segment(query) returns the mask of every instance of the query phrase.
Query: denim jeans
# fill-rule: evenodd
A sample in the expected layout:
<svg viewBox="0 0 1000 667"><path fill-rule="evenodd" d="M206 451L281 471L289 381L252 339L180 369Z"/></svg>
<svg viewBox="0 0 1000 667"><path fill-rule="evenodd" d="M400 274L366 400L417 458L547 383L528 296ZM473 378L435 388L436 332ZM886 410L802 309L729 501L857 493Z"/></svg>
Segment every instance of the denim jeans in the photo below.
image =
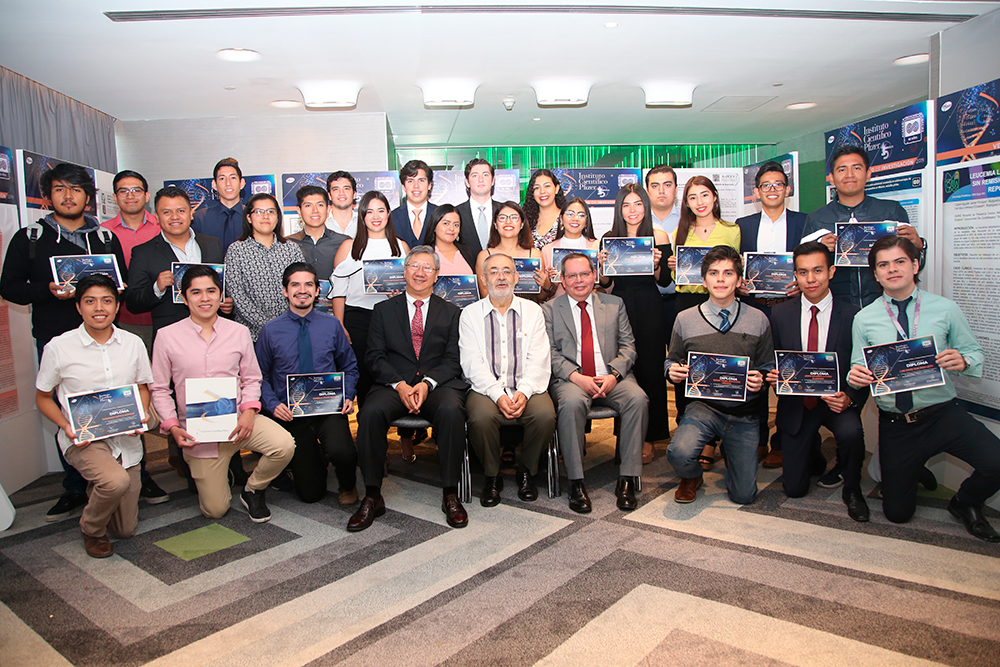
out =
<svg viewBox="0 0 1000 667"><path fill-rule="evenodd" d="M758 464L757 451L759 438L757 417L753 415L745 416L729 416L701 401L690 401L687 406L680 423L667 449L668 460L681 478L695 478L703 475L703 469L697 459L704 445L716 438L721 438L726 462L726 487L730 499L737 504L749 504L755 499L757 491L756 478Z"/></svg>

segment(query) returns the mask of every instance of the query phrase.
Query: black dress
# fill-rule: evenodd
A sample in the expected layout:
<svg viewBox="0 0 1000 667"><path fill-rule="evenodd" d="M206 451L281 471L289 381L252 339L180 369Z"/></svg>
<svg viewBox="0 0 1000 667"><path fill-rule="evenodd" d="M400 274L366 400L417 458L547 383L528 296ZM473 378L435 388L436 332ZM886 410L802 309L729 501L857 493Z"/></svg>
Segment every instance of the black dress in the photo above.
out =
<svg viewBox="0 0 1000 667"><path fill-rule="evenodd" d="M613 278L613 294L623 300L629 318L636 344L637 356L633 369L637 382L649 398L649 419L645 442L651 442L666 439L669 435L669 424L666 385L664 374L665 350L667 341L661 316L662 302L654 276L622 276ZM670 254L669 245L658 246L661 251L661 275L668 271L665 260Z"/></svg>

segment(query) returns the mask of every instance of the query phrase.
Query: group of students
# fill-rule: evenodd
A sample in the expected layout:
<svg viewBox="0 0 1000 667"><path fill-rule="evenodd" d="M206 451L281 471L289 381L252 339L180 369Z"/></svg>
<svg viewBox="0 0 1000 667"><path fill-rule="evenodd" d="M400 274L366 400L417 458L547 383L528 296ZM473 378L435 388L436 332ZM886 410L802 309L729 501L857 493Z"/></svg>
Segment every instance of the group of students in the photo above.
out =
<svg viewBox="0 0 1000 667"><path fill-rule="evenodd" d="M390 423L409 413L431 421L441 462L442 509L450 526L465 526L469 518L456 493L466 436L486 472L480 502L486 508L500 503L506 452L521 444L515 465L518 498L534 501L538 459L556 429L570 485L569 508L580 513L592 510L582 475L587 409L608 404L621 414L617 507L635 509L642 465L653 460L653 442L669 437L665 376L677 387L677 428L666 453L680 479L674 500L692 503L721 440L729 497L739 504L755 500L757 464L784 467L784 487L790 498L806 494L813 475L825 486L841 485L849 516L860 522L870 517L860 486L864 446L860 415L871 381L860 347L934 334L942 370L981 376L984 355L955 304L916 288L926 244L908 224L873 247L868 269L835 269L831 257L834 221L906 220L901 207L863 194L869 173L866 153L848 146L830 161L838 199L807 217L784 208L788 177L776 162L763 165L754 183L763 211L731 223L722 220L716 187L707 177L690 178L678 203L674 170L661 165L618 193L609 237L654 237L654 275L605 277L587 254L571 253L553 267L552 248L599 249L586 201L565 198L555 174L543 169L532 174L525 204L492 200L493 166L478 158L465 166L468 201L458 206L430 204L434 173L423 161L409 161L399 173L407 201L393 210L382 192L366 192L354 210L356 183L347 171L330 174L326 189L307 185L296 193L302 231L284 238L280 205L273 196L260 193L241 205L242 173L231 157L217 163L212 184L220 198L195 212L185 191L167 186L156 193L151 217L147 183L137 172L120 172L113 183L121 214L101 227L83 211L95 191L85 170L62 164L43 175L41 186L53 213L13 237L0 278L0 294L12 302L33 304L33 332L39 349L38 407L61 428L57 439L66 470L66 493L48 515L52 521L85 504L81 525L87 552L99 558L114 553L106 532L125 537L134 532L140 491L150 503L168 499L151 479L139 480L143 446L138 434L78 445L60 405L67 393L136 383L171 444L171 462L191 480L207 518L226 513L233 483L254 522L270 519L263 492L272 483L314 503L326 493L328 461L334 465L342 506L358 503L355 468L360 464L366 490L347 530L363 530L386 510L381 493ZM907 521L916 509L916 483L934 484L923 465L934 454L949 451L976 467L948 507L981 540L1000 541L982 514L983 503L1000 488L1000 441L959 407L949 378L944 386L878 398L883 509L891 521ZM836 351L841 360L841 391L831 397L779 397L775 433L768 443L766 382L775 385L774 349ZM226 443L197 443L184 428L184 379L201 377L239 377L239 424ZM683 397L689 351L750 357L745 403ZM346 391L343 414L292 418L284 384L289 373L343 371ZM793 252L796 280L782 299L761 300L742 289L742 251ZM129 270L123 297L106 278L88 276L72 291L52 281L48 256L110 252ZM394 296L365 291L362 261L404 256L405 291ZM437 276L477 274L483 299L462 310L432 294ZM701 285L674 286L674 247L706 246ZM515 296L518 257L541 257L537 294ZM837 439L837 462L828 473L817 440L819 426L828 426ZM175 304L172 263L225 264L224 279L209 265L188 269ZM251 476L242 471L240 448L262 455ZM404 459L413 461L414 431L399 429ZM346 421L356 401L360 409L357 448Z"/></svg>

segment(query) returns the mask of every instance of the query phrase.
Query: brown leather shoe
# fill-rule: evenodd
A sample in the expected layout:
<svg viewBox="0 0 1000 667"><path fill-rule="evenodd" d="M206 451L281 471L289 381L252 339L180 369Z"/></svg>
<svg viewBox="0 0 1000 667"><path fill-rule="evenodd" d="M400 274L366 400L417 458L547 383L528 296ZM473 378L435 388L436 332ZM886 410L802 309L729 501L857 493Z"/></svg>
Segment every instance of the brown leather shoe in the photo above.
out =
<svg viewBox="0 0 1000 667"><path fill-rule="evenodd" d="M764 459L761 464L763 468L782 468L782 451L772 449Z"/></svg>
<svg viewBox="0 0 1000 667"><path fill-rule="evenodd" d="M339 489L338 502L340 506L351 506L358 502L359 496L356 486L349 490Z"/></svg>
<svg viewBox="0 0 1000 667"><path fill-rule="evenodd" d="M442 510L446 515L446 520L449 526L456 528L462 528L466 526L468 522L468 517L465 509L459 500L457 494L452 493L444 495L442 503Z"/></svg>
<svg viewBox="0 0 1000 667"><path fill-rule="evenodd" d="M758 446L758 462L760 462L767 456L768 452L768 447L766 444Z"/></svg>
<svg viewBox="0 0 1000 667"><path fill-rule="evenodd" d="M347 526L348 532L356 532L364 530L371 526L375 518L384 515L386 510L383 497L380 495L376 498L366 495L362 500L359 508L350 519Z"/></svg>
<svg viewBox="0 0 1000 667"><path fill-rule="evenodd" d="M86 552L90 556L94 558L106 558L112 556L114 553L113 545L107 536L93 537L82 534Z"/></svg>
<svg viewBox="0 0 1000 667"><path fill-rule="evenodd" d="M682 478L681 482L675 492L675 502L680 503L690 503L695 500L697 490L702 486L703 480L703 476L692 478Z"/></svg>

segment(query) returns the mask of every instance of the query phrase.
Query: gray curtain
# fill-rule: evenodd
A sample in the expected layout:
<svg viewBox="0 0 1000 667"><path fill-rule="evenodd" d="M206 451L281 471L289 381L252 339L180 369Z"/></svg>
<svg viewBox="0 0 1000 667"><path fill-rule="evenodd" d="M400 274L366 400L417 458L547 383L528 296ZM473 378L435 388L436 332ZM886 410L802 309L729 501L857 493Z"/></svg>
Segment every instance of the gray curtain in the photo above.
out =
<svg viewBox="0 0 1000 667"><path fill-rule="evenodd" d="M118 172L113 117L0 66L0 145L15 149L23 149L113 173Z"/></svg>

